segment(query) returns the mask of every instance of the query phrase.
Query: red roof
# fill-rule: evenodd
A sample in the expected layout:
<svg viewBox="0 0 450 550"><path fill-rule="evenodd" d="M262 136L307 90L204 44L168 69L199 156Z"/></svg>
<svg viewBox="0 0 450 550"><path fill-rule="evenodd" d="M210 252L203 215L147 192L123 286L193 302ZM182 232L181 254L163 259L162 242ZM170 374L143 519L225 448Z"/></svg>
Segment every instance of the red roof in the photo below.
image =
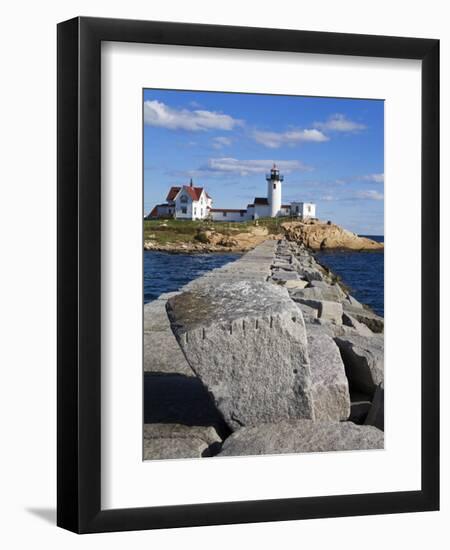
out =
<svg viewBox="0 0 450 550"><path fill-rule="evenodd" d="M181 187L171 187L168 194L166 198L167 201L173 201L178 193L180 191Z"/></svg>
<svg viewBox="0 0 450 550"><path fill-rule="evenodd" d="M186 190L191 199L195 201L199 200L203 190L203 187L194 187L184 185L181 187L177 187L175 186L170 188L169 192L166 198L167 201L173 201L176 197L181 189Z"/></svg>
<svg viewBox="0 0 450 550"><path fill-rule="evenodd" d="M158 215L158 206L155 206L151 211L149 215L147 216L150 217L157 217Z"/></svg>
<svg viewBox="0 0 450 550"><path fill-rule="evenodd" d="M203 187L183 186L183 189L186 190L192 199L192 200L197 201L199 200L201 195L203 191Z"/></svg>

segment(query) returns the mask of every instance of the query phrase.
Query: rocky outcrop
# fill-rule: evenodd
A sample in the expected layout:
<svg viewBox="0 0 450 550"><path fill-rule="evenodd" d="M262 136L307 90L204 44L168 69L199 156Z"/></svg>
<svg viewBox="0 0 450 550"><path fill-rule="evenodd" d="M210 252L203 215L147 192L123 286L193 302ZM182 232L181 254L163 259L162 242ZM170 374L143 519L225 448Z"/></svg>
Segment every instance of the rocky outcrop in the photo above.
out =
<svg viewBox="0 0 450 550"><path fill-rule="evenodd" d="M290 298L286 290L267 282L243 281L232 283L223 283L217 286L205 285L180 294L168 300L167 309L173 332L191 367L212 394L217 405L231 429L292 418L313 418L310 371L307 350L306 331L301 311Z"/></svg>
<svg viewBox="0 0 450 550"><path fill-rule="evenodd" d="M157 240L155 235L149 238L144 241L144 250L149 251L149 250L176 253L245 252L248 251L270 238L276 239L276 235L269 235L268 228L259 226L250 227L245 231L232 230L228 229L224 232L219 231L219 225L214 228L199 230L193 239L182 241L166 242L162 243Z"/></svg>
<svg viewBox="0 0 450 550"><path fill-rule="evenodd" d="M333 451L384 449L384 443L383 432L372 426L362 426L349 422L315 422L304 420L298 421L286 421L241 429L230 436L224 443L221 451L218 456L240 456Z"/></svg>
<svg viewBox="0 0 450 550"><path fill-rule="evenodd" d="M282 227L288 240L301 244L313 250L333 249L368 250L376 250L383 249L383 244L364 237L361 237L333 223L315 222L310 221L305 223L296 221L282 223Z"/></svg>
<svg viewBox="0 0 450 550"><path fill-rule="evenodd" d="M238 223L223 225L213 223L206 227L198 230L196 234L188 233L184 239L179 236L172 241L167 240L171 236L168 232L165 239L160 238L165 234L160 228L155 233L148 235L144 242L144 250L164 251L174 253L245 252L252 249L268 239L278 240L285 238L290 241L303 245L312 250L337 249L362 250L380 250L384 248L384 244L357 235L333 223L316 220L308 220L304 222L298 221L287 221L281 224L280 228L282 232L278 234L269 233L268 228L263 225L245 226ZM313 277L318 277L321 281L321 274L312 272L306 264L301 274L308 280L313 280Z"/></svg>

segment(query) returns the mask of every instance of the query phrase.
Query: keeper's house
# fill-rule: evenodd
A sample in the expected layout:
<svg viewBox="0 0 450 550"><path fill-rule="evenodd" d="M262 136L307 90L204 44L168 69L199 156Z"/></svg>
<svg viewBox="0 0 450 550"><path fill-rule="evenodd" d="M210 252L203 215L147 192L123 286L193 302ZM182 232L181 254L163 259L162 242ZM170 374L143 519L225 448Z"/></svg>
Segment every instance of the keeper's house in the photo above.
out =
<svg viewBox="0 0 450 550"><path fill-rule="evenodd" d="M164 218L171 218L193 220L204 219L208 217L212 204L212 200L203 187L195 187L191 179L189 186L185 185L180 187L171 187L166 198L166 203L156 205L147 217L147 219Z"/></svg>

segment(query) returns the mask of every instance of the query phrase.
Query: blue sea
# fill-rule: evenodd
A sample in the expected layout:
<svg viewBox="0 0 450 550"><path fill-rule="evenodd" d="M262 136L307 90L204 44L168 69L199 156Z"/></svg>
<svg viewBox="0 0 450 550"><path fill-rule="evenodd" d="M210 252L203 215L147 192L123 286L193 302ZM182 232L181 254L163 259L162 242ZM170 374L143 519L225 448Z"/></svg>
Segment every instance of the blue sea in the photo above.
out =
<svg viewBox="0 0 450 550"><path fill-rule="evenodd" d="M336 250L317 252L315 256L319 263L328 267L331 271L340 276L343 281L350 289L353 296L361 302L369 306L379 315L384 316L384 251L369 251L367 252ZM362 235L378 242L384 242L384 236L376 236Z"/></svg>
<svg viewBox="0 0 450 550"><path fill-rule="evenodd" d="M242 254L231 254L233 253L221 254L217 253L211 254L173 254L165 252L144 251L144 303L150 302L158 298L162 293L175 291L194 279L215 268L220 267L231 261L238 259Z"/></svg>
<svg viewBox="0 0 450 550"><path fill-rule="evenodd" d="M239 258L240 254L173 254L164 252L144 251L144 303L150 302L158 298L160 294L177 290L190 281L213 269ZM360 301L368 305L379 315L384 316L384 251L364 252L342 251L322 251L315 254L317 260L342 278L343 282L350 288L353 296ZM372 239L383 243L384 238L377 236L368 236Z"/></svg>

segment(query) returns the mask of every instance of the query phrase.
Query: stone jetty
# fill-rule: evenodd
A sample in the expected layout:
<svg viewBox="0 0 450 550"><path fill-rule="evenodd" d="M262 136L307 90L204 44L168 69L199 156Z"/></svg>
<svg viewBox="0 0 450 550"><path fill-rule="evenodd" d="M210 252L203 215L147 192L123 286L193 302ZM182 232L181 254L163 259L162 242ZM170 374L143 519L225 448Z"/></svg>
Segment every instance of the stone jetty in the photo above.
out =
<svg viewBox="0 0 450 550"><path fill-rule="evenodd" d="M164 295L144 307L144 459L183 458L369 449L383 449L384 405L383 319L360 303L341 286L335 276L317 262L311 250L296 242L281 239L264 241L237 260L191 281L177 292Z"/></svg>

